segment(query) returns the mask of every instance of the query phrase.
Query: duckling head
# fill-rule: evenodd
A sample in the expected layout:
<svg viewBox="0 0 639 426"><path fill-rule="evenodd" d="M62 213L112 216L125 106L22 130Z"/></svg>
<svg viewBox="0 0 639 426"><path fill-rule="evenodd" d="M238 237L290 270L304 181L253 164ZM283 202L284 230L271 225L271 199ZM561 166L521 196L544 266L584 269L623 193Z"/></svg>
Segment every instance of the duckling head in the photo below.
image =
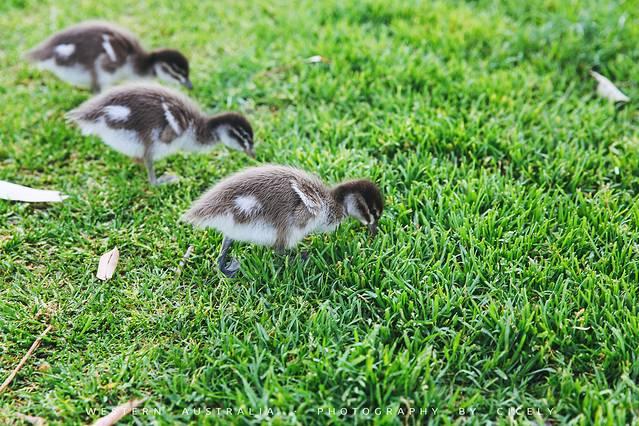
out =
<svg viewBox="0 0 639 426"><path fill-rule="evenodd" d="M368 227L370 233L374 236L377 232L377 225L384 208L383 197L377 185L369 180L362 179L345 182L339 185L333 190L334 196L338 203L343 205L346 215L355 218Z"/></svg>
<svg viewBox="0 0 639 426"><path fill-rule="evenodd" d="M160 80L170 82L176 82L190 89L193 87L189 79L189 63L185 56L177 50L164 49L153 51L150 56L151 65L155 74Z"/></svg>
<svg viewBox="0 0 639 426"><path fill-rule="evenodd" d="M218 140L228 147L232 149L244 152L251 157L255 158L253 131L252 127L248 120L243 115L236 113L224 113L210 118L208 124L209 131L214 139Z"/></svg>

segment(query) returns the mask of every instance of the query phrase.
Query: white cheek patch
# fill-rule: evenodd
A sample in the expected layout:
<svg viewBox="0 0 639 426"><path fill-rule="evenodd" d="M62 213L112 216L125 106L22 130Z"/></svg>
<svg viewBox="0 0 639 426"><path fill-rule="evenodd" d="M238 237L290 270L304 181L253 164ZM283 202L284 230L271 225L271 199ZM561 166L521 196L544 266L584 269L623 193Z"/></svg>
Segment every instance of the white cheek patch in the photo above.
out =
<svg viewBox="0 0 639 426"><path fill-rule="evenodd" d="M177 121L170 111L169 107L168 106L165 102L162 102L162 106L164 111L164 115L168 123L173 130L177 135L180 135L182 131Z"/></svg>
<svg viewBox="0 0 639 426"><path fill-rule="evenodd" d="M75 45L73 44L60 44L55 47L54 51L57 56L62 59L66 59L68 58L74 53L75 49Z"/></svg>
<svg viewBox="0 0 639 426"><path fill-rule="evenodd" d="M251 137L249 135L244 129L240 128L230 128L229 132L238 140L239 140L243 143L239 144L243 147L251 147L252 145Z"/></svg>
<svg viewBox="0 0 639 426"><path fill-rule="evenodd" d="M155 70L156 74L161 80L169 82L175 82L176 80L182 83L186 81L183 77L175 75L171 73L165 71L161 65L157 64L156 66L155 64Z"/></svg>
<svg viewBox="0 0 639 426"><path fill-rule="evenodd" d="M104 108L105 113L112 121L116 121L121 122L126 121L131 111L128 107L124 106L116 105L109 105Z"/></svg>
<svg viewBox="0 0 639 426"><path fill-rule="evenodd" d="M103 41L102 46L109 57L111 61L115 62L117 61L117 57L111 45L109 40L109 36L105 34L104 33L102 37Z"/></svg>
<svg viewBox="0 0 639 426"><path fill-rule="evenodd" d="M261 208L261 204L256 197L248 195L250 196L239 196L233 201L239 210L247 214L260 209Z"/></svg>
<svg viewBox="0 0 639 426"><path fill-rule="evenodd" d="M168 75L172 76L170 77L172 78L180 82L180 83L184 83L186 80L183 76L176 72L169 66L167 66L168 71Z"/></svg>
<svg viewBox="0 0 639 426"><path fill-rule="evenodd" d="M233 149L242 151L244 149L243 148L236 139L231 136L227 128L222 128L218 133L221 142L228 147Z"/></svg>
<svg viewBox="0 0 639 426"><path fill-rule="evenodd" d="M357 206L356 198L352 195L348 195L345 199L345 203L344 203L346 210L347 214L354 217L360 221L361 223L366 225L372 222L370 219L365 218L363 212L361 212Z"/></svg>
<svg viewBox="0 0 639 426"><path fill-rule="evenodd" d="M175 78L181 83L185 83L186 80L182 75L176 74L175 73L174 78Z"/></svg>
<svg viewBox="0 0 639 426"><path fill-rule="evenodd" d="M169 80L169 76L164 71L161 66L156 64L154 68L155 72L156 75L162 80Z"/></svg>

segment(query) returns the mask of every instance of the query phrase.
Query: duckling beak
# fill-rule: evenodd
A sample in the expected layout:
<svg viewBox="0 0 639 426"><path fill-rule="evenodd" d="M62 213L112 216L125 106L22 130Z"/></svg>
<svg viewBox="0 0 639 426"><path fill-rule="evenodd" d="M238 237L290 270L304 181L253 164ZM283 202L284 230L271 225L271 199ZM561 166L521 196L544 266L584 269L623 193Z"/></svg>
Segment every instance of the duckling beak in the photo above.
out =
<svg viewBox="0 0 639 426"><path fill-rule="evenodd" d="M193 86L190 80L187 79L183 84L187 89L192 90L193 88Z"/></svg>
<svg viewBox="0 0 639 426"><path fill-rule="evenodd" d="M253 149L251 148L247 148L246 150L245 148L245 153L250 157L254 159L255 157L256 159L256 155Z"/></svg>
<svg viewBox="0 0 639 426"><path fill-rule="evenodd" d="M377 233L377 223L375 222L371 222L373 223L368 224L368 229L371 235L371 236L375 237Z"/></svg>

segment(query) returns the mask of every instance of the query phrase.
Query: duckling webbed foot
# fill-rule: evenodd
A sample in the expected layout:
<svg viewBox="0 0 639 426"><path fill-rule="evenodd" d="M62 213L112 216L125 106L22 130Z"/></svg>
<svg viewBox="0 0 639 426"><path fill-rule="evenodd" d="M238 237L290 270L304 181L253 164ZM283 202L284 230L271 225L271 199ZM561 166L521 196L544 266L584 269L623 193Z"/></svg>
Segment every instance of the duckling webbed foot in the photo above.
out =
<svg viewBox="0 0 639 426"><path fill-rule="evenodd" d="M234 278L237 274L237 273L240 269L240 262L235 259L231 259L231 261L225 265L223 263L219 263L219 267L221 272L225 275L230 278Z"/></svg>
<svg viewBox="0 0 639 426"><path fill-rule="evenodd" d="M228 264L226 261L226 257L232 246L233 240L227 237L224 237L220 254L218 258L218 266L221 272L225 275L230 278L234 278L239 270L240 268L240 263L236 259L232 259Z"/></svg>
<svg viewBox="0 0 639 426"><path fill-rule="evenodd" d="M156 185L169 184L177 183L180 179L180 177L175 175L167 174L165 173L160 177L156 179Z"/></svg>
<svg viewBox="0 0 639 426"><path fill-rule="evenodd" d="M172 175L164 173L161 177L157 178L155 172L152 159L148 154L143 157L143 162L147 170L148 178L150 184L154 186L175 183L179 180L179 176Z"/></svg>
<svg viewBox="0 0 639 426"><path fill-rule="evenodd" d="M151 158L148 154L145 154L142 160L147 170L148 180L150 184L154 186L158 184L158 181L156 177L152 159Z"/></svg>

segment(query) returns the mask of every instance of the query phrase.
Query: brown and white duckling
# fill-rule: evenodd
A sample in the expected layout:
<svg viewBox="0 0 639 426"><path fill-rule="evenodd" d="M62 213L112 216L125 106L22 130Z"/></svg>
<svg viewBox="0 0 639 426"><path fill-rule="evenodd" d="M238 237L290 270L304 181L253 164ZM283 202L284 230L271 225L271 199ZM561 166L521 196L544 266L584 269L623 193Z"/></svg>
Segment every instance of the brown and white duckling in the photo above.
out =
<svg viewBox="0 0 639 426"><path fill-rule="evenodd" d="M187 59L177 50L163 49L147 52L141 46L137 38L126 30L106 22L88 21L67 28L55 34L26 54L27 58L43 69L51 71L59 78L75 86L88 87L97 92L122 80L155 77L166 81L179 83L191 89L192 85L189 79L189 65Z"/></svg>
<svg viewBox="0 0 639 426"><path fill-rule="evenodd" d="M239 263L233 259L227 266L226 257L234 240L274 247L278 251L293 247L307 235L314 232L328 232L334 230L341 221L348 217L354 217L367 226L372 234L376 233L378 221L383 211L383 198L377 186L369 180L355 180L342 183L329 189L319 178L296 168L272 165L247 169L222 180L202 195L182 217L184 221L200 227L211 227L222 233L224 237L218 263L220 270L229 277L233 277L239 269Z"/></svg>
<svg viewBox="0 0 639 426"><path fill-rule="evenodd" d="M191 100L179 92L154 84L142 84L138 83L115 87L90 99L67 114L68 119L77 123L84 134L97 135L109 146L119 152L144 163L147 169L149 182L153 184L164 183L175 179L175 177L156 178L152 162L181 150L195 152L209 150L219 143L254 157L253 142L253 130L246 118L236 113L225 113L209 117L204 115Z"/></svg>

